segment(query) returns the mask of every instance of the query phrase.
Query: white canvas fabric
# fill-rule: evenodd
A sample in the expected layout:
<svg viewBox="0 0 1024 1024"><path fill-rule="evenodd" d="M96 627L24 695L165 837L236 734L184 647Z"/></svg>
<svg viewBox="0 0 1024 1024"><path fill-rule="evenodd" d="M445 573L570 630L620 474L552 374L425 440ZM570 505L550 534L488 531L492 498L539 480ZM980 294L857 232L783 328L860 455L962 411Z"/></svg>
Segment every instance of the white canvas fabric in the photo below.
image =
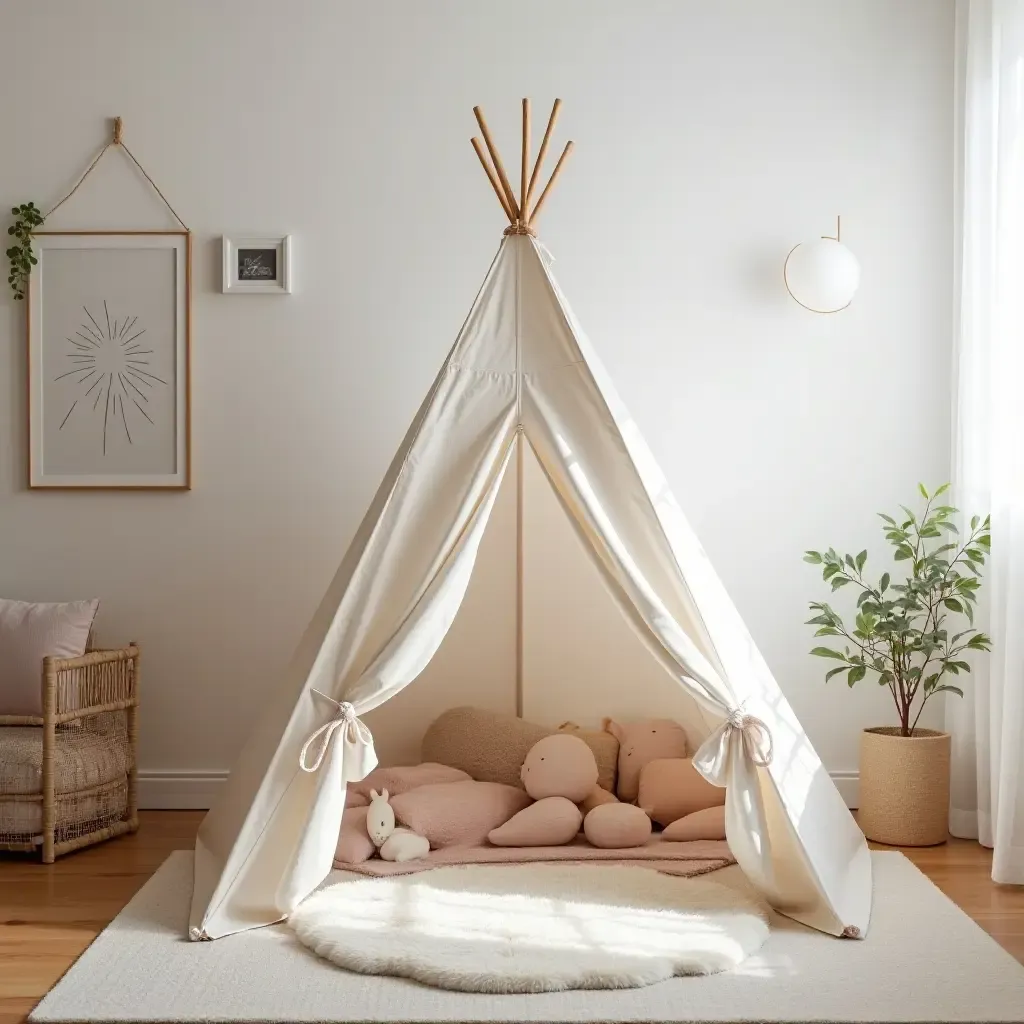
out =
<svg viewBox="0 0 1024 1024"><path fill-rule="evenodd" d="M462 602L492 506L515 445L528 442L618 606L659 663L693 700L685 728L702 743L694 762L711 782L727 786L726 833L738 863L775 908L831 935L864 935L871 910L871 868L866 844L679 509L657 465L555 283L540 245L527 234L504 239L466 323L410 429L296 655L277 704L269 708L198 833L190 937L213 938L284 919L330 871L348 781L360 779L376 765L373 741L359 717L389 699L417 676L437 651Z"/></svg>

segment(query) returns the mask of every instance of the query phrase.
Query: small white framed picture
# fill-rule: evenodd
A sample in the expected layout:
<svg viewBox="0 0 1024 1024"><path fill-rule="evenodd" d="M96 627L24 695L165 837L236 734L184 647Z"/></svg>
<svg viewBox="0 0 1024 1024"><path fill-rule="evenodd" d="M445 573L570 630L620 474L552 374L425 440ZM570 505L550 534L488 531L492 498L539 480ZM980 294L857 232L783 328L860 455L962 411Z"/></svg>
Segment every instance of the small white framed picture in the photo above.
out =
<svg viewBox="0 0 1024 1024"><path fill-rule="evenodd" d="M283 294L291 292L291 235L280 237L222 236L222 293L274 293Z"/></svg>

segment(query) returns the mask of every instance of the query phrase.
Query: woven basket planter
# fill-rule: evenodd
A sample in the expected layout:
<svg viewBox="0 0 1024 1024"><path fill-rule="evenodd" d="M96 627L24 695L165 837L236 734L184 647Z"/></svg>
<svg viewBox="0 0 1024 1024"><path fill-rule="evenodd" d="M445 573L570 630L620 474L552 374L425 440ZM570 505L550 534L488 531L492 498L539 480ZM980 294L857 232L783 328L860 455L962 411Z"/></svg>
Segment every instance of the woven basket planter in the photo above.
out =
<svg viewBox="0 0 1024 1024"><path fill-rule="evenodd" d="M901 736L898 727L878 727L864 730L861 735L860 762L860 801L858 821L867 838L887 845L925 846L943 844L948 838L951 736L947 733L918 728L911 737Z"/></svg>

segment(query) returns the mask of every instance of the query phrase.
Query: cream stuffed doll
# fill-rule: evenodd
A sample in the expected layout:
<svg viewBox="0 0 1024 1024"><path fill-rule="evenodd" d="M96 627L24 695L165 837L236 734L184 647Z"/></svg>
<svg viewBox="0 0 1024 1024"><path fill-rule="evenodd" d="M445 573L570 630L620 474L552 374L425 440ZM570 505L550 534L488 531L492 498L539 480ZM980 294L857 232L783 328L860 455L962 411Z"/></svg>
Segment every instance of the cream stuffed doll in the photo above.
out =
<svg viewBox="0 0 1024 1024"><path fill-rule="evenodd" d="M424 857L429 853L429 841L411 830L403 827L396 827L395 814L389 802L389 791L385 788L380 794L375 790L370 791L371 801L366 814L366 827L370 838L383 860L401 862Z"/></svg>
<svg viewBox="0 0 1024 1024"><path fill-rule="evenodd" d="M587 837L594 846L621 848L643 845L651 835L651 822L647 815L637 807L617 803L615 797L598 787L598 769L592 749L583 741L569 732L543 737L530 750L521 768L521 780L528 794L535 802L489 833L488 839L492 844L502 846L550 846L567 844L576 837L582 824Z"/></svg>

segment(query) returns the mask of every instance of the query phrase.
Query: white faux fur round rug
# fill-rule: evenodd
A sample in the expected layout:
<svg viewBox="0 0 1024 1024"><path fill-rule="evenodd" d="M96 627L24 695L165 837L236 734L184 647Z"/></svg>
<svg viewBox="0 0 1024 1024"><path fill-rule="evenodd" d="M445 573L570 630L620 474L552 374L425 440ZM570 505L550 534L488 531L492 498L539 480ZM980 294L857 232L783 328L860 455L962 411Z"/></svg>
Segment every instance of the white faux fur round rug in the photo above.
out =
<svg viewBox="0 0 1024 1024"><path fill-rule="evenodd" d="M472 992L527 993L573 989L629 988L653 984L676 975L708 974L732 969L760 947L769 933L767 908L751 896L708 880L668 876L650 868L614 865L526 864L440 868L408 875L341 882L313 894L288 919L299 940L322 957L352 971L409 978L436 987Z"/></svg>

